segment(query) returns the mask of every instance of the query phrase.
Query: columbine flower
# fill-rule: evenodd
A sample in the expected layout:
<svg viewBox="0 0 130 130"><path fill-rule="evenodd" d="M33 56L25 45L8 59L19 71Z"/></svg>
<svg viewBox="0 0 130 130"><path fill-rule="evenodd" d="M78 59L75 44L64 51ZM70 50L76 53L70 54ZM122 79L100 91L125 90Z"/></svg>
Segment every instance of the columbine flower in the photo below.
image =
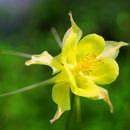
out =
<svg viewBox="0 0 130 130"><path fill-rule="evenodd" d="M70 90L76 95L92 99L96 99L97 100L102 99L109 105L111 113L112 111L113 113L113 108L109 98L108 93L104 88L100 87L100 85L110 84L111 83L116 79L119 74L119 68L117 63L114 59L118 56L119 48L129 44L122 42L104 41L103 37L100 36L96 34L90 34L84 37L80 40L82 33L80 29L75 23L73 19L71 14L70 13L70 18L72 26L68 30L65 35L63 39L63 45L61 54L55 57L52 57L47 51L43 52L41 55L36 55L32 56L31 60L27 61L26 65L36 64L40 64L47 65L51 67L53 71L53 74L56 74L54 82L56 84L53 86L52 95L53 100L58 106L57 111L54 117L50 122L52 123L56 120L66 111L71 109L70 102Z"/></svg>

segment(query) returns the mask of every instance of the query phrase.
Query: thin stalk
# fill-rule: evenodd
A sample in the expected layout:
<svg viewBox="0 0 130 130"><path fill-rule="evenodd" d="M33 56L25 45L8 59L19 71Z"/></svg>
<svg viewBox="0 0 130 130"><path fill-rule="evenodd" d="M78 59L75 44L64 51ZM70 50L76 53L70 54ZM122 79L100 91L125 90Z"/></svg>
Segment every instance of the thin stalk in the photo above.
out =
<svg viewBox="0 0 130 130"><path fill-rule="evenodd" d="M16 94L22 92L32 89L38 87L42 86L46 86L54 83L54 78L47 80L34 84L20 89L6 93L0 95L0 97L3 97Z"/></svg>
<svg viewBox="0 0 130 130"><path fill-rule="evenodd" d="M58 43L61 48L62 46L62 42L55 28L51 28L51 31L53 35Z"/></svg>
<svg viewBox="0 0 130 130"><path fill-rule="evenodd" d="M5 54L9 54L19 56L30 58L32 57L32 55L19 52L9 51L2 51L1 53Z"/></svg>
<svg viewBox="0 0 130 130"><path fill-rule="evenodd" d="M75 95L76 107L77 118L77 122L81 122L81 117L80 104L80 100L79 96Z"/></svg>
<svg viewBox="0 0 130 130"><path fill-rule="evenodd" d="M74 104L74 94L72 92L71 98L71 102L72 102L71 106L71 110L69 111L68 112L68 116L67 117L65 130L71 130L71 125L73 118Z"/></svg>
<svg viewBox="0 0 130 130"><path fill-rule="evenodd" d="M71 104L71 109L68 113L67 121L66 122L66 126L65 130L70 130L74 129L75 130L79 130L80 128L81 119L80 106L80 100L79 96L77 96L72 93L71 100L72 106Z"/></svg>

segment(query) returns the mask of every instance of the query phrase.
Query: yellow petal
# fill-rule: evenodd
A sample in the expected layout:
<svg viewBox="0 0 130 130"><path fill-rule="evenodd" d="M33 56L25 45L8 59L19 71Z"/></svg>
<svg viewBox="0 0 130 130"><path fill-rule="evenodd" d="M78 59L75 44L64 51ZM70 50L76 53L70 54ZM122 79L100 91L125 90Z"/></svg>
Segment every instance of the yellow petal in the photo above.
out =
<svg viewBox="0 0 130 130"><path fill-rule="evenodd" d="M52 123L59 118L62 114L63 113L68 110L70 110L70 87L68 83L62 82L61 83L57 83L53 88L52 93L52 98L54 102L58 105L58 109L54 117L51 121L51 123Z"/></svg>
<svg viewBox="0 0 130 130"><path fill-rule="evenodd" d="M107 57L114 58L114 59L118 56L119 52L119 49L124 46L128 46L128 43L122 42L108 41L106 41L106 45L104 51L97 57Z"/></svg>
<svg viewBox="0 0 130 130"><path fill-rule="evenodd" d="M91 55L97 56L98 55L103 51L105 46L105 42L103 38L103 37L100 36L96 34L90 34L86 36L82 39L80 41L78 44L77 49L77 56L78 58L86 56Z"/></svg>
<svg viewBox="0 0 130 130"><path fill-rule="evenodd" d="M88 78L90 77L87 77L81 72L78 74L74 76L71 72L67 66L66 65L66 69L65 67L67 74L68 74L71 85L71 89L74 94L80 96L89 98L94 99L102 99L109 105L111 112L113 112L113 108L111 102L110 102L107 90L105 90L105 89L98 86L90 79Z"/></svg>
<svg viewBox="0 0 130 130"><path fill-rule="evenodd" d="M59 64L58 60L55 59L57 58L53 58L47 51L44 51L42 54L38 55L33 55L31 60L26 61L25 64L28 66L32 64L39 64L46 65L50 66L53 70L53 73L55 73L61 70L61 67L62 69L60 62Z"/></svg>
<svg viewBox="0 0 130 130"><path fill-rule="evenodd" d="M95 66L89 76L98 84L103 84L101 85L105 84L108 84L112 82L116 79L119 74L119 69L118 65L114 59L110 58L101 58L103 59L99 59L99 60L95 65Z"/></svg>
<svg viewBox="0 0 130 130"><path fill-rule="evenodd" d="M75 64L76 60L76 48L77 44L81 37L82 33L78 26L76 25L73 19L71 14L70 13L70 18L72 26L73 27L69 28L67 32L66 32L64 37L63 40L62 56L62 60L63 64L65 62L69 64Z"/></svg>

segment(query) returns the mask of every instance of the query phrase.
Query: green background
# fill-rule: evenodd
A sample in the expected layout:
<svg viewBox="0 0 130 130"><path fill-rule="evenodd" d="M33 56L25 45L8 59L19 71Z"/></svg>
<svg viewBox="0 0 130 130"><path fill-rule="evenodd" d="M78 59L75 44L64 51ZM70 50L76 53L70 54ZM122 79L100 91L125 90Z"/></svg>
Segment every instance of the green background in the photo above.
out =
<svg viewBox="0 0 130 130"><path fill-rule="evenodd" d="M82 30L84 35L92 33L96 33L102 36L107 40L130 42L130 4L129 0L80 0L39 0L39 1L30 3L30 4L26 10L22 12L9 13L10 6L7 8L0 6L0 51L5 50L22 52L30 54L39 54L45 50L49 52L51 55L55 56L61 52L60 48L50 31L51 27L55 27L61 38L63 38L65 32L70 26L70 22L68 12L71 11L76 22ZM82 118L80 123L76 122L75 102L72 100L71 104L73 104L72 110L64 113L60 119L55 122L52 126L48 123L55 113L56 109L56 104L52 101L51 94L52 86L40 87L18 94L6 97L0 98L0 130L105 130L123 130L130 129L130 47L122 47L120 53L117 59L120 69L120 74L116 81L109 85L103 87L108 89L110 97L114 107L114 115L110 114L108 106L102 101L95 101L85 98L81 98L81 108ZM18 89L47 79L51 77L51 70L49 67L40 65L33 65L29 67L25 66L24 64L27 58L16 56L0 54L0 94Z"/></svg>

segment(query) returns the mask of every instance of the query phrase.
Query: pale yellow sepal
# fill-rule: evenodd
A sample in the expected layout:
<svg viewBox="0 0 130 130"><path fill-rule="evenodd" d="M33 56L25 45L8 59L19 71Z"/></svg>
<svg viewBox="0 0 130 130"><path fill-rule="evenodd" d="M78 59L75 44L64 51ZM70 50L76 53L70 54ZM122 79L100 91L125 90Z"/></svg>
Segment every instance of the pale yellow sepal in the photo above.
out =
<svg viewBox="0 0 130 130"><path fill-rule="evenodd" d="M69 28L65 34L63 39L63 43L62 54L61 53L62 58L61 58L63 63L66 62L66 63L74 65L76 61L76 48L77 44L81 37L82 33L82 32L79 28L75 23L73 19L71 14L70 13L70 17L71 25L72 25L71 28Z"/></svg>
<svg viewBox="0 0 130 130"><path fill-rule="evenodd" d="M118 56L119 52L119 49L124 46L128 46L129 44L124 42L120 42L110 41L106 41L106 45L104 51L97 57L109 57L114 59Z"/></svg>
<svg viewBox="0 0 130 130"><path fill-rule="evenodd" d="M58 61L54 58L46 51L45 50L42 54L38 55L33 55L31 59L31 60L26 61L25 64L26 65L28 66L34 64L48 65L49 66L53 69L53 73L55 73L59 71L60 71L61 67L59 62L58 64Z"/></svg>
<svg viewBox="0 0 130 130"><path fill-rule="evenodd" d="M26 61L25 64L28 66L32 64L39 64L50 65L53 58L47 51L44 51L42 54L38 55L33 55L31 60Z"/></svg>

